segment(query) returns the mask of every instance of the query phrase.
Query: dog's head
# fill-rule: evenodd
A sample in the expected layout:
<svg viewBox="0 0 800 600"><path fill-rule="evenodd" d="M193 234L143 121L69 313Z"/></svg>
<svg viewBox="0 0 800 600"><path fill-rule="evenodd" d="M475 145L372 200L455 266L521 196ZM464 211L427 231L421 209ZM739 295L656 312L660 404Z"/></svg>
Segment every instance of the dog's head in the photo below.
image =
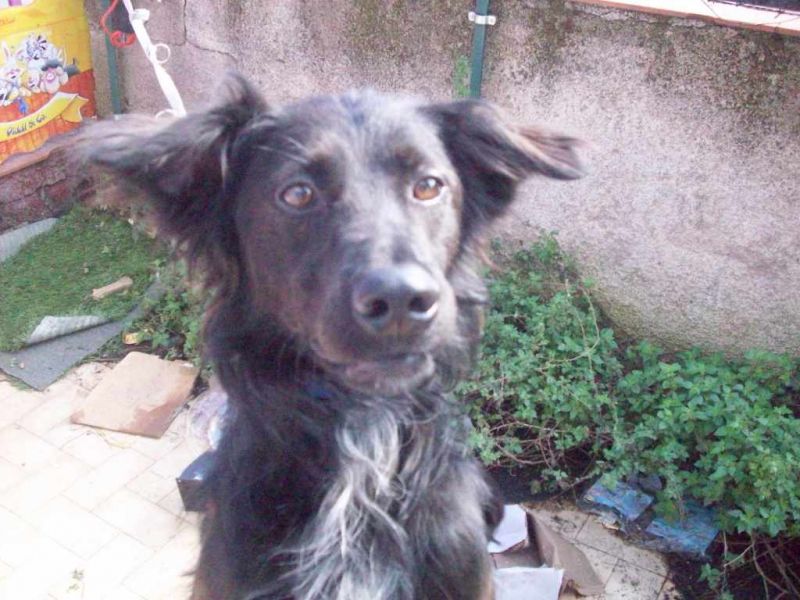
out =
<svg viewBox="0 0 800 600"><path fill-rule="evenodd" d="M210 286L227 298L237 298L238 326L252 338L277 326L310 360L344 384L365 391L393 394L416 386L430 375L441 349L465 334L459 322L459 301L476 292L463 283L463 263L484 226L505 211L519 180L536 173L567 180L581 175L573 150L574 140L512 125L491 104L470 100L435 105L368 92L313 98L273 110L240 77L229 77L225 103L154 129L139 121L106 124L92 136L89 157L142 187L151 197L165 233L181 242L191 262L202 262Z"/></svg>

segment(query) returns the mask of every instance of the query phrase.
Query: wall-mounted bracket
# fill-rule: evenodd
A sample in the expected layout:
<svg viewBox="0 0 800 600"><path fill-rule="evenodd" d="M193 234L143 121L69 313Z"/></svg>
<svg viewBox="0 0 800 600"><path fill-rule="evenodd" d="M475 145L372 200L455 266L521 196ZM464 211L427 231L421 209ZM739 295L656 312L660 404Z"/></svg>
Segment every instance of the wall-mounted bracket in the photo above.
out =
<svg viewBox="0 0 800 600"><path fill-rule="evenodd" d="M478 25L495 25L497 20L495 15L486 15L478 14L474 11L469 11L468 16L468 20Z"/></svg>

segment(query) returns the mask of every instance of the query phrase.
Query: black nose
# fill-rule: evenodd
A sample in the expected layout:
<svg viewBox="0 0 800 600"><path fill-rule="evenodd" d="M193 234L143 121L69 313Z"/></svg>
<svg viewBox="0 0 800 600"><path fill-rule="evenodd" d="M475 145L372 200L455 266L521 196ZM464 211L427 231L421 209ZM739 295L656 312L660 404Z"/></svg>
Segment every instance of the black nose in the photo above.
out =
<svg viewBox="0 0 800 600"><path fill-rule="evenodd" d="M385 335L405 335L417 333L427 328L437 315L440 289L435 279L422 267L412 264L406 264L398 266L369 270L355 282L352 295L352 309L356 319L369 333Z"/></svg>

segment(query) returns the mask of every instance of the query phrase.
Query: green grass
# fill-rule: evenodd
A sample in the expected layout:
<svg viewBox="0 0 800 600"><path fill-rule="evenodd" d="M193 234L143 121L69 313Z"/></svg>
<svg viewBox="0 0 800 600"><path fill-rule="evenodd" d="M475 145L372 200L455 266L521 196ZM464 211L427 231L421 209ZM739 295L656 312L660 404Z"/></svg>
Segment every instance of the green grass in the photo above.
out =
<svg viewBox="0 0 800 600"><path fill-rule="evenodd" d="M78 207L65 216L53 229L27 243L20 252L0 265L0 350L13 350L21 347L40 320L46 315L98 315L115 319L123 317L141 298L152 279L156 261L162 254L157 244L115 216ZM91 299L92 290L113 282L127 274L135 284L125 292L114 294L100 301Z"/></svg>

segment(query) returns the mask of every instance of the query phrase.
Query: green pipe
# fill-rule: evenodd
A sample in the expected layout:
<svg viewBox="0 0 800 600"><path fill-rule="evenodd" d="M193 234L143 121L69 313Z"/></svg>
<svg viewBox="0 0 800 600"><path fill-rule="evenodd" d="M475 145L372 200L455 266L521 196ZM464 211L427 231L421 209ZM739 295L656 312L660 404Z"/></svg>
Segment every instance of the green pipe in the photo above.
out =
<svg viewBox="0 0 800 600"><path fill-rule="evenodd" d="M114 115L121 115L123 111L121 99L119 73L117 59L116 49L111 42L108 35L104 34L106 49L108 71L109 73L109 83L111 98L112 110ZM108 9L111 0L102 0L103 11Z"/></svg>
<svg viewBox="0 0 800 600"><path fill-rule="evenodd" d="M477 16L476 22L474 26L471 60L470 85L470 95L477 98L481 96L481 88L487 23L478 23L479 18L488 16L490 0L476 0L476 5L475 12Z"/></svg>

